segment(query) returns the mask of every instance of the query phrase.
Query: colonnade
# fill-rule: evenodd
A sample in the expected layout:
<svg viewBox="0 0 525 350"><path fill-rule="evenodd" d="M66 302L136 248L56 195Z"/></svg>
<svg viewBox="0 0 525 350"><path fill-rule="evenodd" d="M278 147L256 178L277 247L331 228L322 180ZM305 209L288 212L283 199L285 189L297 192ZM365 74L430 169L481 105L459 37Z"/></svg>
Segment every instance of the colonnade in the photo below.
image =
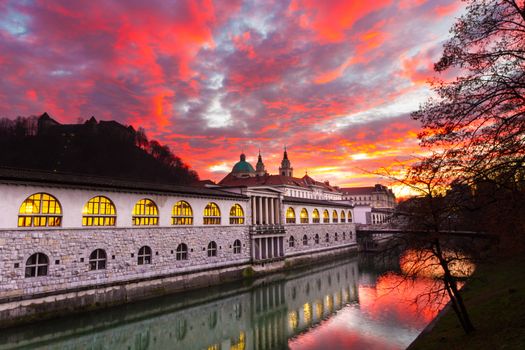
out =
<svg viewBox="0 0 525 350"><path fill-rule="evenodd" d="M255 238L253 248L254 258L257 260L262 260L276 258L284 256L283 237L281 236L276 236L272 237Z"/></svg>
<svg viewBox="0 0 525 350"><path fill-rule="evenodd" d="M253 225L281 225L281 203L279 198L268 197L260 196L251 196L252 222Z"/></svg>

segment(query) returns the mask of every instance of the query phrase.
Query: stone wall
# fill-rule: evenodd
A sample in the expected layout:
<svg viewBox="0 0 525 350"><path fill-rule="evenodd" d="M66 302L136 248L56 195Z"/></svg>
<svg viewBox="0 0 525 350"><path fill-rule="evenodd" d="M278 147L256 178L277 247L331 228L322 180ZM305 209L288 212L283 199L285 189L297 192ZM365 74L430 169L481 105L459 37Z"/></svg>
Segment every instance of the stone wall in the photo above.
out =
<svg viewBox="0 0 525 350"><path fill-rule="evenodd" d="M291 224L285 225L286 234L285 237L285 256L291 256L303 254L314 253L318 251L331 249L356 244L355 224L341 223L339 224ZM303 245L303 237L306 235L308 239L307 245ZM290 247L290 238L294 236L294 246ZM315 243L315 234L319 235L319 243ZM329 238L328 242L326 242L326 237L327 233Z"/></svg>
<svg viewBox="0 0 525 350"><path fill-rule="evenodd" d="M39 295L90 287L119 283L123 283L141 279L149 279L176 274L248 263L250 259L249 238L248 226L221 226L193 227L103 228L20 230L0 230L0 301L16 298L33 298ZM48 276L25 277L25 267L27 259L33 254L38 252L46 254L49 259ZM104 249L107 256L107 269L90 271L89 256L96 249ZM152 264L138 265L137 261L138 250L143 246L149 246L152 250ZM176 249L179 243L185 243L188 247L188 260L176 260ZM208 257L207 246L210 241L215 241L217 245L217 257ZM241 253L233 254L233 244L236 239L241 240Z"/></svg>

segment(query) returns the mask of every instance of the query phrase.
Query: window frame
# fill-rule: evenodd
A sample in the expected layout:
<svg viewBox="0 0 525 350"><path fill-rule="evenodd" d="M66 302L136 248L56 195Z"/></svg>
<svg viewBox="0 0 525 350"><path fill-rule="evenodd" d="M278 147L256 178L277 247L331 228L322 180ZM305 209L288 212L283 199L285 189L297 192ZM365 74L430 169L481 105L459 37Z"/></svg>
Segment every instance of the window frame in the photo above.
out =
<svg viewBox="0 0 525 350"><path fill-rule="evenodd" d="M320 214L318 209L317 208L313 210L312 215L312 222L315 223L320 223Z"/></svg>
<svg viewBox="0 0 525 350"><path fill-rule="evenodd" d="M34 253L26 260L24 272L24 278L32 278L48 276L49 274L49 257L45 253L39 252ZM34 262L30 261L34 256ZM42 257L44 262L41 262ZM27 272L30 271L30 273Z"/></svg>
<svg viewBox="0 0 525 350"><path fill-rule="evenodd" d="M158 207L154 201L148 198L143 198L135 203L132 213L132 226L158 226L159 222L159 212ZM148 205L153 208L154 214L146 214ZM145 213L136 213L137 208L138 206L139 210ZM135 222L139 220L139 223Z"/></svg>
<svg viewBox="0 0 525 350"><path fill-rule="evenodd" d="M203 216L203 225L220 225L221 223L221 212L219 206L214 202L208 202L204 209ZM216 214L214 215L211 214Z"/></svg>
<svg viewBox="0 0 525 350"><path fill-rule="evenodd" d="M287 225L288 224L296 224L296 218L295 211L293 207L289 206L287 209L285 217ZM294 215L292 216L290 216L290 213Z"/></svg>
<svg viewBox="0 0 525 350"><path fill-rule="evenodd" d="M180 200L174 204L172 208L171 224L176 226L189 225L193 225L194 219L193 214L193 210L189 202L184 200Z"/></svg>
<svg viewBox="0 0 525 350"><path fill-rule="evenodd" d="M151 247L150 247L146 245L139 248L137 256L137 265L151 265L152 263L152 259L153 253Z"/></svg>
<svg viewBox="0 0 525 350"><path fill-rule="evenodd" d="M211 241L208 243L207 250L207 257L209 258L213 257L217 257L218 252L217 251L217 244L215 241Z"/></svg>
<svg viewBox="0 0 525 350"><path fill-rule="evenodd" d="M188 248L187 244L183 243L181 243L177 246L176 251L176 260L179 261L183 261L188 260Z"/></svg>
<svg viewBox="0 0 525 350"><path fill-rule="evenodd" d="M117 212L116 207L111 199L105 196L101 195L97 195L89 199L85 204L82 211L82 227L94 227L103 226L107 227L112 226L116 226ZM108 206L113 214L100 214L100 208L104 203L104 207ZM97 208L98 213L92 213L88 214L90 204ZM91 202L96 199L99 199L98 202ZM106 202L102 203L102 199L108 200ZM103 224L99 223L101 218ZM107 225L106 222L110 222Z"/></svg>
<svg viewBox="0 0 525 350"><path fill-rule="evenodd" d="M98 248L91 252L91 253L88 260L89 264L89 267L90 271L94 271L103 270L107 269L107 255L104 249ZM100 253L102 252L102 258L100 254Z"/></svg>
<svg viewBox="0 0 525 350"><path fill-rule="evenodd" d="M303 235L302 242L303 242L303 246L307 246L308 244L308 237L305 233L305 235Z"/></svg>
<svg viewBox="0 0 525 350"><path fill-rule="evenodd" d="M241 241L237 239L237 240L234 241L233 248L233 254L241 254Z"/></svg>
<svg viewBox="0 0 525 350"><path fill-rule="evenodd" d="M291 248L295 247L295 240L294 236L290 236L288 243L289 244L289 248Z"/></svg>
<svg viewBox="0 0 525 350"><path fill-rule="evenodd" d="M63 212L61 204L55 196L45 192L38 192L30 195L23 201L18 210L17 227L25 228L32 227L62 227L62 222ZM27 213L27 206L31 200L31 213ZM38 213L34 212L35 201L37 203ZM21 212L23 207L26 212ZM52 207L54 212L49 212ZM44 224L41 223L43 219ZM37 197L39 198L32 198Z"/></svg>
<svg viewBox="0 0 525 350"><path fill-rule="evenodd" d="M242 225L245 223L245 219L244 210L240 204L236 203L230 208L230 215L229 219L230 225ZM237 215L240 214L242 215Z"/></svg>
<svg viewBox="0 0 525 350"><path fill-rule="evenodd" d="M326 208L323 212L323 223L330 223L330 215L328 210Z"/></svg>
<svg viewBox="0 0 525 350"><path fill-rule="evenodd" d="M309 222L309 217L308 210L306 208L302 208L300 214L300 223L304 224L308 224ZM303 213L305 213L305 216L303 216Z"/></svg>

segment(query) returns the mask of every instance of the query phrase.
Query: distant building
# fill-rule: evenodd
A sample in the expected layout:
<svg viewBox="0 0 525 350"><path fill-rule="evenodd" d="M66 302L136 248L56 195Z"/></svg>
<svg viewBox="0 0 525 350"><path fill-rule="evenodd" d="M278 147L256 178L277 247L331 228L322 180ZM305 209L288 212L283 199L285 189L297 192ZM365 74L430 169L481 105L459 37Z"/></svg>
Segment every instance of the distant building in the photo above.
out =
<svg viewBox="0 0 525 350"><path fill-rule="evenodd" d="M342 188L340 189L343 194L343 199L351 201L356 207L365 206L369 206L372 210L367 214L366 223L373 224L380 224L389 221L396 204L395 196L392 190L385 186L380 184L373 185L375 186L360 187ZM361 212L361 210L354 210L357 212Z"/></svg>

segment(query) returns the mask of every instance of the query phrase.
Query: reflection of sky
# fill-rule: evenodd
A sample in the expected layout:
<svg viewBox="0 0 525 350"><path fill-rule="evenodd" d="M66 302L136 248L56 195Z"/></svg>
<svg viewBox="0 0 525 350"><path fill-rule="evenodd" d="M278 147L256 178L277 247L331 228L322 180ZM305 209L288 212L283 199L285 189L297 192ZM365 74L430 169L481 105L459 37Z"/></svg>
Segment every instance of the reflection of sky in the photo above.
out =
<svg viewBox="0 0 525 350"><path fill-rule="evenodd" d="M417 305L414 301L429 287L429 281L421 280L415 282L403 281L398 275L387 275L379 278L375 287L359 285L359 304L349 304L327 320L317 325L313 329L294 338L289 341L290 349L357 349L404 349L415 339L420 332L436 315L440 305L434 303Z"/></svg>

